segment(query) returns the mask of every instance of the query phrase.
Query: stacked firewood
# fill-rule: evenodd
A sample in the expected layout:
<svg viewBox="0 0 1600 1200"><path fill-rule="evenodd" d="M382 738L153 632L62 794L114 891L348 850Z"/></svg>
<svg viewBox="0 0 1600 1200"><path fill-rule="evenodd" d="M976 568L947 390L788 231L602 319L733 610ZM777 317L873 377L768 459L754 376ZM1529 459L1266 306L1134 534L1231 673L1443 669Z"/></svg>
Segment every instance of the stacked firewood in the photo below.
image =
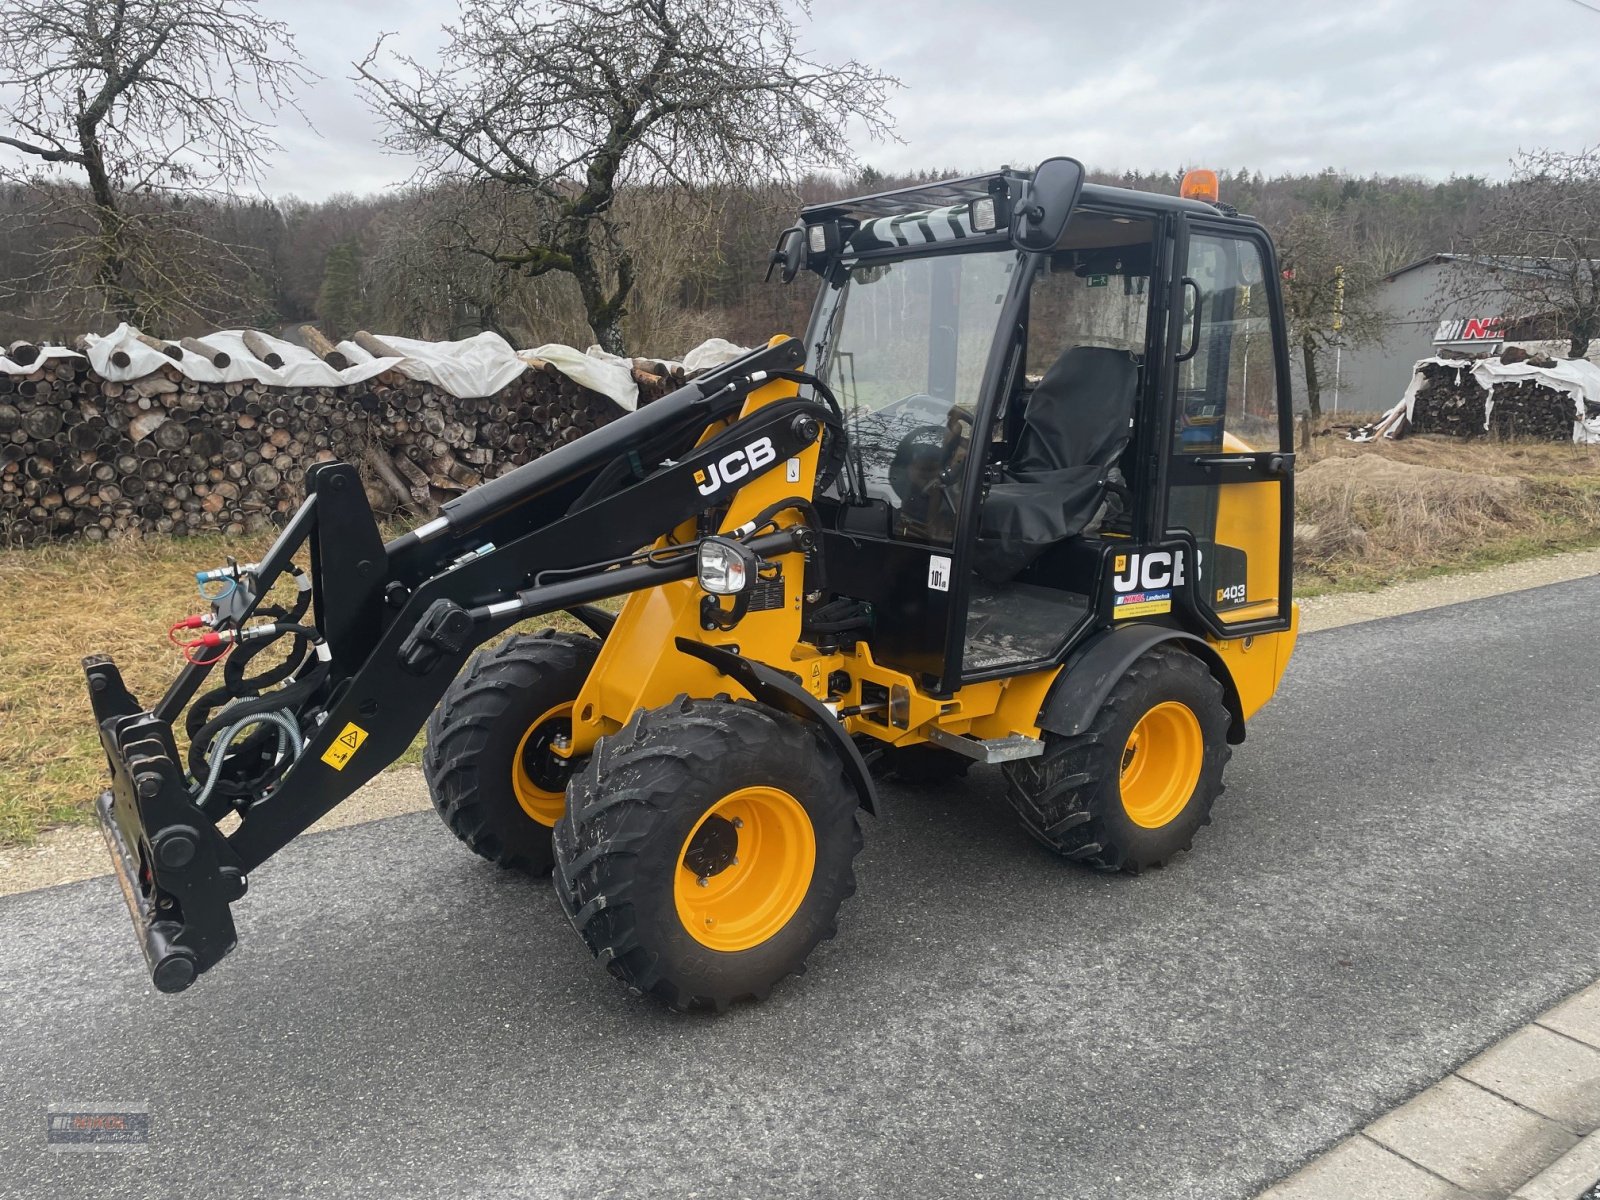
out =
<svg viewBox="0 0 1600 1200"><path fill-rule="evenodd" d="M1424 380L1416 396L1412 411L1411 432L1419 434L1440 434L1464 438L1484 436L1486 392L1471 374L1471 361L1463 361L1460 366L1448 366L1429 363L1419 368Z"/></svg>
<svg viewBox="0 0 1600 1200"><path fill-rule="evenodd" d="M1493 406L1489 422L1491 433L1499 437L1546 441L1572 441L1576 407L1570 395L1553 390L1530 379L1498 383L1493 390Z"/></svg>
<svg viewBox="0 0 1600 1200"><path fill-rule="evenodd" d="M1488 435L1550 441L1567 441L1573 437L1574 402L1567 393L1550 388L1533 379L1497 382L1492 395L1493 406L1486 425L1485 416L1490 395L1471 373L1472 361L1463 361L1460 367L1431 364L1419 368L1425 379L1415 398L1410 429L1414 433L1473 438ZM1530 358L1525 353L1518 359L1511 350L1501 361L1512 362ZM1533 358L1533 366L1554 365L1554 360Z"/></svg>
<svg viewBox="0 0 1600 1200"><path fill-rule="evenodd" d="M442 501L600 426L623 412L612 400L583 388L548 363L537 363L492 398L463 399L394 371L345 387L281 388L254 382L203 383L170 367L128 384L101 378L82 357L24 361L14 349L11 361L38 367L28 375L0 374L0 544L27 544L73 536L93 540L127 534L254 533L283 522L302 500L306 470L315 462L340 459L360 465L374 508L382 514L429 517ZM682 384L682 371L646 361L634 367L643 404Z"/></svg>

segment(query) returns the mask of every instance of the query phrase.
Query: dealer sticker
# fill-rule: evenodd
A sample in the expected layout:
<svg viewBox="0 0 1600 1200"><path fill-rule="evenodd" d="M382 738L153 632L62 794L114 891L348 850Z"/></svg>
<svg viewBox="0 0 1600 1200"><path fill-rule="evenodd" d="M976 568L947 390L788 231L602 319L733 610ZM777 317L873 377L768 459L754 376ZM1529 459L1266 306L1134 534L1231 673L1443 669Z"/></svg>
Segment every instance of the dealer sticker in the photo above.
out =
<svg viewBox="0 0 1600 1200"><path fill-rule="evenodd" d="M1127 593L1116 595L1113 619L1120 620L1169 613L1172 609L1172 592L1168 590Z"/></svg>
<svg viewBox="0 0 1600 1200"><path fill-rule="evenodd" d="M352 722L347 724L320 758L323 762L334 769L342 771L368 737L368 732Z"/></svg>

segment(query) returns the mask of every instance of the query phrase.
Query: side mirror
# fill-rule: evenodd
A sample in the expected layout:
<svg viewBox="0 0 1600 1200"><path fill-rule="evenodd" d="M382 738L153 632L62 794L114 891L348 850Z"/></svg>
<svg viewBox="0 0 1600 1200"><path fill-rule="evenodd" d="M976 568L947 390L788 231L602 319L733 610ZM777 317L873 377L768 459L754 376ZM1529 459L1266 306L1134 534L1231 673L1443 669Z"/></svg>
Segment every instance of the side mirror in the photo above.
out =
<svg viewBox="0 0 1600 1200"><path fill-rule="evenodd" d="M780 279L785 285L792 282L805 262L806 254L806 234L803 226L795 226L783 231L771 256L765 280L770 281L774 269L781 267Z"/></svg>
<svg viewBox="0 0 1600 1200"><path fill-rule="evenodd" d="M1080 163L1070 158L1055 157L1041 163L1025 186L1013 220L1012 240L1020 249L1040 251L1052 249L1062 236L1082 189L1084 170Z"/></svg>

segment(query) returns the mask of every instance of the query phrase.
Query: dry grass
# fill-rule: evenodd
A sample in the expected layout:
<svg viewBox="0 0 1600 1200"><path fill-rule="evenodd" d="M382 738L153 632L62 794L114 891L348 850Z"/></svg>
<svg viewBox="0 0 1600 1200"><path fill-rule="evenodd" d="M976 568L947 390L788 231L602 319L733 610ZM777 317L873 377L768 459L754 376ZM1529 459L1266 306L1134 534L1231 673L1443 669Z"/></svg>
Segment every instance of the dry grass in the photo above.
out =
<svg viewBox="0 0 1600 1200"><path fill-rule="evenodd" d="M89 820L89 801L103 787L107 771L90 710L80 660L91 653L112 652L132 693L146 704L153 704L183 666L165 634L173 619L204 608L196 594L193 571L222 563L229 552L244 562L261 557L266 541L214 537L181 539L156 538L92 545L66 545L27 550L0 550L0 846L29 841L42 828ZM419 761L421 735L398 763ZM560 617L529 624L578 628L570 619Z"/></svg>
<svg viewBox="0 0 1600 1200"><path fill-rule="evenodd" d="M1600 543L1600 448L1567 444L1473 441L1427 436L1362 444L1351 443L1336 435L1322 435L1302 458L1296 481L1297 511L1296 568L1301 594L1367 588L1398 580L1481 566Z"/></svg>
<svg viewBox="0 0 1600 1200"><path fill-rule="evenodd" d="M0 845L29 837L40 828L83 817L87 800L102 786L105 766L89 707L79 660L90 653L113 651L132 692L152 704L182 666L165 635L171 621L200 607L192 575L197 566L218 564L230 550L243 560L254 546L229 545L219 538L160 539L0 552Z"/></svg>
<svg viewBox="0 0 1600 1200"><path fill-rule="evenodd" d="M89 653L112 651L133 693L151 704L182 665L164 637L171 620L198 608L192 572L232 554L245 561L258 557L265 543L209 537L0 551L0 846L28 840L41 828L86 820L89 800L103 785L105 766L89 711L79 660ZM1323 434L1302 458L1298 495L1297 577L1301 594L1364 588L1406 578L1527 557L1552 550L1600 544L1600 450L1551 444L1467 443L1429 437L1361 445ZM421 738L401 761L416 761Z"/></svg>

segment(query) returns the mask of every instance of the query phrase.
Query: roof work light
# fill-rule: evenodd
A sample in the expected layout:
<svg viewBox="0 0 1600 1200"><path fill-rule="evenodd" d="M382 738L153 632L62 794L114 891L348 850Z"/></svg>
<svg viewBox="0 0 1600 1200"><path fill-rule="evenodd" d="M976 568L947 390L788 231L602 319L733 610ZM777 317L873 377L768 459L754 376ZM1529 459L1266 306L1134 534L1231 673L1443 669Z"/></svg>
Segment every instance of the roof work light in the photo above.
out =
<svg viewBox="0 0 1600 1200"><path fill-rule="evenodd" d="M998 223L995 196L983 196L970 201L968 211L968 222L975 233L991 232L997 229Z"/></svg>

